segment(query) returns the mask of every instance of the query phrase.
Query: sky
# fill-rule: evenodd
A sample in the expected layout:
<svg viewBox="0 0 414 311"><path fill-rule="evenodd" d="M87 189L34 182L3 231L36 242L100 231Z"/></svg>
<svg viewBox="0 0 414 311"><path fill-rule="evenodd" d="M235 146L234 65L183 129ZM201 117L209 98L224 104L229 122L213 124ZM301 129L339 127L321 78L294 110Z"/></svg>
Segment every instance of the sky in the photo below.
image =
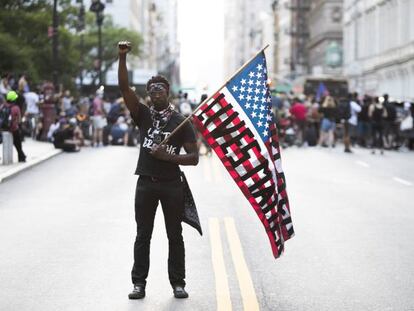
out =
<svg viewBox="0 0 414 311"><path fill-rule="evenodd" d="M223 70L224 32L223 0L178 0L178 39L180 43L180 53L181 79L183 87L194 87L198 88L200 92L210 93L215 91L224 83ZM208 90L201 90L206 87Z"/></svg>

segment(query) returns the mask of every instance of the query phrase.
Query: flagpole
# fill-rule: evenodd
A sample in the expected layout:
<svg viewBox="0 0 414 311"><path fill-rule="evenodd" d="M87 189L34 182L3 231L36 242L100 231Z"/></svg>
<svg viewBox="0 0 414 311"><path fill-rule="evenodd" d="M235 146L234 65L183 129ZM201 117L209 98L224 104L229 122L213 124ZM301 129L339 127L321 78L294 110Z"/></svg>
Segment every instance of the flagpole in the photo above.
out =
<svg viewBox="0 0 414 311"><path fill-rule="evenodd" d="M216 93L223 89L226 85L231 79L238 74L255 58L267 48L269 47L269 44L267 44L252 57L247 61L229 78L226 81L220 88L201 103L199 104L195 110L172 131L170 135L163 140L160 144L161 145L165 144L173 134L175 134L188 120L192 118L192 117L203 105L205 103L211 100Z"/></svg>

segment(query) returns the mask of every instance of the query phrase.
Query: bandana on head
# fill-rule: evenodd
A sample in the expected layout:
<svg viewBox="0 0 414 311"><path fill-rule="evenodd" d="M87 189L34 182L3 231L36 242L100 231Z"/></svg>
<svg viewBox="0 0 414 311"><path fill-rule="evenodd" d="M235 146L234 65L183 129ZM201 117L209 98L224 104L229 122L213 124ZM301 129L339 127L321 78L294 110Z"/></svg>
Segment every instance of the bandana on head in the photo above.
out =
<svg viewBox="0 0 414 311"><path fill-rule="evenodd" d="M152 118L154 128L155 128L159 130L163 129L168 123L174 110L174 107L170 103L167 108L161 111L159 111L155 110L153 106L150 107L151 118Z"/></svg>

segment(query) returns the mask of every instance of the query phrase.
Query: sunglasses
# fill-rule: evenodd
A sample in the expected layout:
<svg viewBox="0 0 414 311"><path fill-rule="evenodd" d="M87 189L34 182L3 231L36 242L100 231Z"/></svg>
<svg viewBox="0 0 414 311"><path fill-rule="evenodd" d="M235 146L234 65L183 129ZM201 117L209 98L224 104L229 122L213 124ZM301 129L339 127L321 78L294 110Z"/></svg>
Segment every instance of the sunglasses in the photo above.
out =
<svg viewBox="0 0 414 311"><path fill-rule="evenodd" d="M167 91L167 88L165 84L163 83L154 83L150 85L149 88L148 92L151 93L157 93L165 91Z"/></svg>

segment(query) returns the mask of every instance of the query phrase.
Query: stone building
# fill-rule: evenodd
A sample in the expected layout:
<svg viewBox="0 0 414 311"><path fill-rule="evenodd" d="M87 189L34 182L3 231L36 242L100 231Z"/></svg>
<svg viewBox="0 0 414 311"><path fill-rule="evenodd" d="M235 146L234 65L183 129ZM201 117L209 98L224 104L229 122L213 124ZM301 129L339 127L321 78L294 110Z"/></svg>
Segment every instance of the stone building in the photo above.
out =
<svg viewBox="0 0 414 311"><path fill-rule="evenodd" d="M349 79L351 90L357 91L362 94L380 95L386 93L399 100L414 99L414 0L372 0L368 1L356 0L344 0L344 73Z"/></svg>
<svg viewBox="0 0 414 311"><path fill-rule="evenodd" d="M343 0L313 0L311 3L311 9L309 15L309 26L310 38L307 46L308 50L309 71L314 75L322 75L337 76L342 74L342 46L343 42L342 17L342 6Z"/></svg>

